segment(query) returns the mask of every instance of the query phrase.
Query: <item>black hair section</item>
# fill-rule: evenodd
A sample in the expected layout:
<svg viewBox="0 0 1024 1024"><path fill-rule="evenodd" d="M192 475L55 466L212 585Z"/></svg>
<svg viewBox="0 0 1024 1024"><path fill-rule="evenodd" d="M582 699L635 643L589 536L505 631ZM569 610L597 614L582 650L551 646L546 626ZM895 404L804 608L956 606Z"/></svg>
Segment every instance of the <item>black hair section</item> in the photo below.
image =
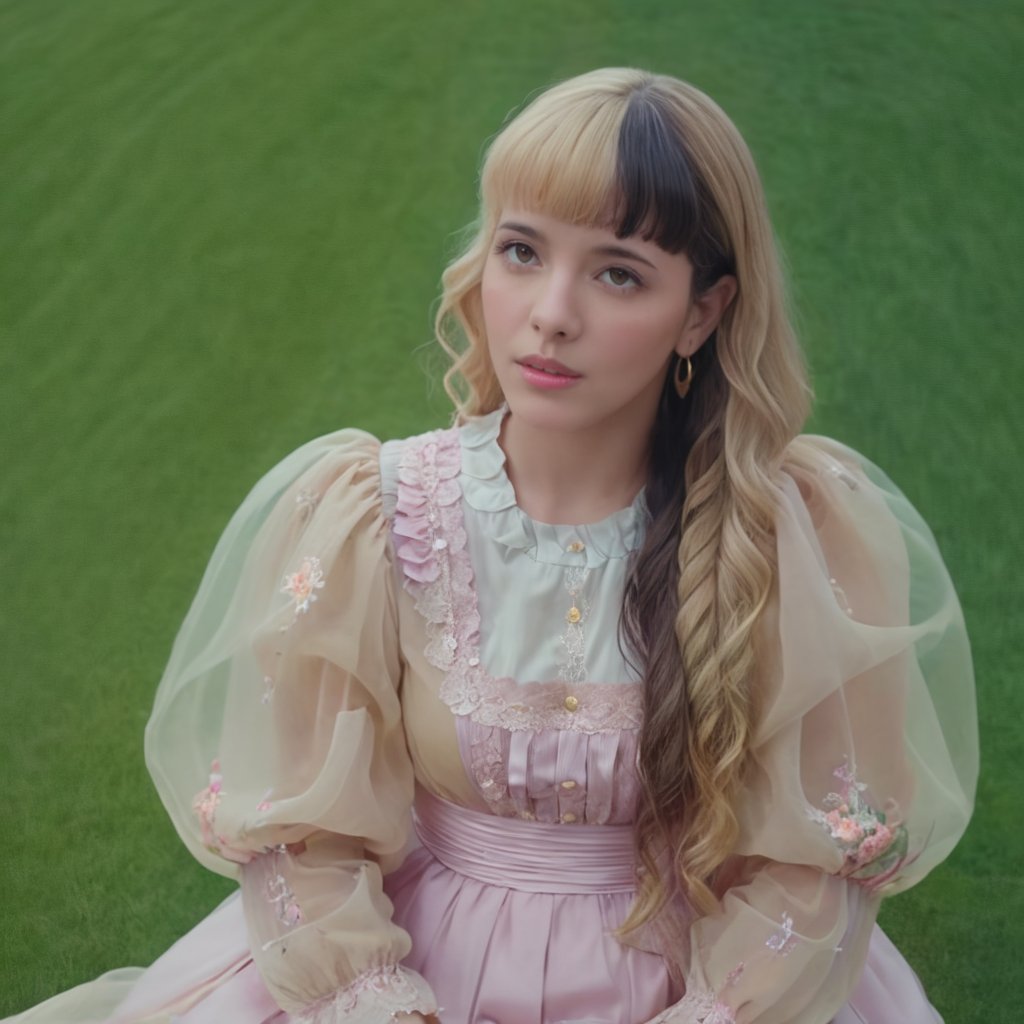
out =
<svg viewBox="0 0 1024 1024"><path fill-rule="evenodd" d="M615 228L616 236L623 238L639 233L644 240L653 242L666 251L674 254L685 252L694 266L694 286L698 294L715 282L721 275L732 271L733 259L721 247L710 219L714 206L706 186L694 169L685 141L680 137L662 97L652 88L637 89L630 97L620 128L617 151L617 176L620 199Z"/></svg>
<svg viewBox="0 0 1024 1024"><path fill-rule="evenodd" d="M647 86L632 93L621 124L617 152L617 179L620 199L614 218L616 235L622 239L637 234L672 254L685 252L693 267L692 289L699 295L725 273L734 273L734 261L721 234L721 226L709 190L695 170L684 139L680 137L662 97ZM627 584L619 638L620 651L635 670L643 672L654 663L678 660L674 629L679 573L677 554L681 533L680 513L686 497L684 466L700 425L693 420L694 395L679 399L672 378L686 376L684 362L674 355L663 388L652 432L645 500L650 525L644 542L633 557ZM692 357L695 389L717 358L714 332Z"/></svg>

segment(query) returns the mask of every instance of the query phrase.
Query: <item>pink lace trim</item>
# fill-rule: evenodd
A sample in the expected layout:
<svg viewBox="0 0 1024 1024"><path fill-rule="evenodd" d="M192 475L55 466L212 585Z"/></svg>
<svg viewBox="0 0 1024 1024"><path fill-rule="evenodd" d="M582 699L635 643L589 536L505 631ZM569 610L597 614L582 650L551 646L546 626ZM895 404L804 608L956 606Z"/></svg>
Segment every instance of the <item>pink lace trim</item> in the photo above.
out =
<svg viewBox="0 0 1024 1024"><path fill-rule="evenodd" d="M458 715L468 715L478 724L517 731L553 729L591 733L639 728L642 722L642 688L632 683L590 683L538 682L520 684L514 679L493 677L481 666L479 651L479 616L461 504L462 494L458 479L461 468L461 450L457 427L414 438L404 446L400 462L393 529L396 556L403 572L405 589L414 597L416 610L425 618L428 638L425 654L430 663L445 673L439 696Z"/></svg>
<svg viewBox="0 0 1024 1024"><path fill-rule="evenodd" d="M691 991L686 994L683 999L651 1020L648 1024L737 1024L732 1009L722 1002L712 993Z"/></svg>
<svg viewBox="0 0 1024 1024"><path fill-rule="evenodd" d="M482 730L483 738L471 741L470 748L471 770L479 791L487 801L493 813L503 816L516 816L520 813L509 791L507 768L501 741L502 731L494 729Z"/></svg>
<svg viewBox="0 0 1024 1024"><path fill-rule="evenodd" d="M390 964L369 969L361 973L346 987L312 1004L294 1019L303 1024L339 1024L347 1022L379 1021L383 1014L393 1017L400 1013L413 1012L428 1014L437 1012L437 1006L421 977L397 964Z"/></svg>

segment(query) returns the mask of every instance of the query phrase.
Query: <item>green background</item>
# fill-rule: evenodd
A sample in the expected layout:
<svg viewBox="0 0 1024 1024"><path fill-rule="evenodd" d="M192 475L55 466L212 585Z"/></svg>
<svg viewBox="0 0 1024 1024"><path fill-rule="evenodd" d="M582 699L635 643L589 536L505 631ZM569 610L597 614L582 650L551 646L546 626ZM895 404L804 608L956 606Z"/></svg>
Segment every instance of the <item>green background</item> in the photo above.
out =
<svg viewBox="0 0 1024 1024"><path fill-rule="evenodd" d="M448 417L430 325L441 272L474 208L475 175L483 145L511 109L544 84L600 65L637 65L682 76L710 93L734 118L758 159L785 257L819 402L809 429L839 437L885 467L932 524L962 599L976 659L984 747L978 813L960 848L918 888L885 905L883 921L950 1022L1024 1021L1021 775L1021 445L1022 87L1014 68L1024 37L1020 3L800 0L716 3L501 0L371 3L3 0L0 4L0 434L4 450L0 488L0 772L3 824L0 1012L9 1013L115 966L149 963L231 888L190 860L161 809L144 769L140 744L156 681L218 533L251 484L282 455L311 437L348 424L395 437L443 424Z"/></svg>

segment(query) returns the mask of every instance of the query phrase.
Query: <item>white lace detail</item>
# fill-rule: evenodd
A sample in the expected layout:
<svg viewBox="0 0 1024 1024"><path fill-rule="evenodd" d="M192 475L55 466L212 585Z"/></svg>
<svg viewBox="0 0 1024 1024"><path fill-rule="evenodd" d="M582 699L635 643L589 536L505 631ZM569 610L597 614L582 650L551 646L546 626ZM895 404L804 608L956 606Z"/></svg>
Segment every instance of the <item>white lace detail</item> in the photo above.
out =
<svg viewBox="0 0 1024 1024"><path fill-rule="evenodd" d="M561 681L569 683L580 683L586 680L587 672L585 658L585 634L584 625L589 616L591 603L581 596L583 588L591 570L585 566L574 566L566 570L565 588L571 599L572 605L566 617L566 626L561 638L561 642L567 653L568 659L560 674Z"/></svg>
<svg viewBox="0 0 1024 1024"><path fill-rule="evenodd" d="M457 427L412 439L403 446L393 527L396 558L402 569L404 588L413 596L417 612L425 618L428 640L424 653L431 664L445 673L439 696L456 715L468 715L478 724L517 731L551 729L592 733L640 728L642 720L642 688L634 683L536 682L521 684L513 679L490 676L481 664L479 649L479 617L461 505L461 492L458 481L461 457Z"/></svg>
<svg viewBox="0 0 1024 1024"><path fill-rule="evenodd" d="M346 987L310 1006L300 1014L290 1018L293 1024L385 1024L401 1013L418 1012L425 1015L437 1012L437 1004L427 984L419 975L395 963L370 969L361 973Z"/></svg>
<svg viewBox="0 0 1024 1024"><path fill-rule="evenodd" d="M648 1022L648 1024L737 1024L732 1009L718 999L715 994L707 991L691 991L687 992L683 999Z"/></svg>

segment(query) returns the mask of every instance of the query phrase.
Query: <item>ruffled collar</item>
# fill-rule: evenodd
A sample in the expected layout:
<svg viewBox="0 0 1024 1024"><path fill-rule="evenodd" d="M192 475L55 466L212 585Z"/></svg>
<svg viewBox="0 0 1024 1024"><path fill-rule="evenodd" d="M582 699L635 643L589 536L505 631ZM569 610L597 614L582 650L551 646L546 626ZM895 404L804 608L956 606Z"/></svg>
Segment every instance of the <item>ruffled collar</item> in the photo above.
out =
<svg viewBox="0 0 1024 1024"><path fill-rule="evenodd" d="M458 431L461 448L461 486L466 503L477 513L489 536L507 548L524 552L538 562L594 568L613 558L623 558L640 545L647 514L643 489L630 505L595 523L576 525L547 524L531 519L517 504L514 490L505 468L505 454L498 442L501 424L508 410L506 404L491 413L470 419Z"/></svg>

